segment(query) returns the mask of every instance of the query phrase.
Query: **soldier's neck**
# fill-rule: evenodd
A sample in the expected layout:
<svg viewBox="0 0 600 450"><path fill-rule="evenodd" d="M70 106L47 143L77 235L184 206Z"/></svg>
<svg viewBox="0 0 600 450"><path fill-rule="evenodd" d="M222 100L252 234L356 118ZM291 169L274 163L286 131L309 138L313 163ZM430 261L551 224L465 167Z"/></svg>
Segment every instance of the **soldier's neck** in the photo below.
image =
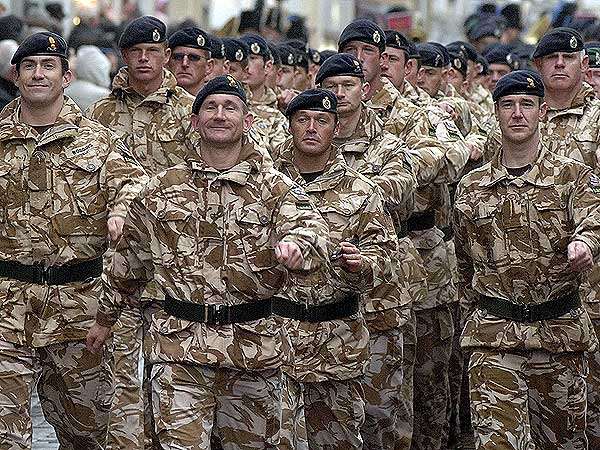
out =
<svg viewBox="0 0 600 450"><path fill-rule="evenodd" d="M129 82L131 88L138 93L144 97L147 97L158 90L162 84L163 79L164 75L161 73L160 77L149 81L141 80L134 79L130 77Z"/></svg>
<svg viewBox="0 0 600 450"><path fill-rule="evenodd" d="M305 154L294 147L293 162L299 173L311 173L323 171L331 155L331 146L321 154Z"/></svg>
<svg viewBox="0 0 600 450"><path fill-rule="evenodd" d="M232 145L228 144L222 146L204 142L200 142L200 156L207 166L220 170L226 170L231 168L238 163L242 147L242 140Z"/></svg>
<svg viewBox="0 0 600 450"><path fill-rule="evenodd" d="M266 93L266 87L264 83L257 86L251 87L253 86L248 86L252 94L252 99L256 101L261 101L264 97Z"/></svg>
<svg viewBox="0 0 600 450"><path fill-rule="evenodd" d="M377 75L374 79L368 82L368 89L366 95L366 99L369 100L382 88L383 88L383 83L380 75Z"/></svg>
<svg viewBox="0 0 600 450"><path fill-rule="evenodd" d="M581 89L581 83L572 89L568 90L554 90L546 89L545 96L545 100L549 108L557 110L561 110L566 109L571 107L573 100L577 95Z"/></svg>
<svg viewBox="0 0 600 450"><path fill-rule="evenodd" d="M190 94L195 97L204 85L204 78L203 80L196 84L195 85L186 87L185 90Z"/></svg>
<svg viewBox="0 0 600 450"><path fill-rule="evenodd" d="M31 126L41 126L50 125L55 123L63 106L64 101L64 97L61 97L52 103L47 105L43 104L30 104L22 100L20 111L20 121Z"/></svg>
<svg viewBox="0 0 600 450"><path fill-rule="evenodd" d="M353 135L358 125L361 115L363 106L360 106L357 110L347 115L339 115L339 131L335 138L342 139L347 138Z"/></svg>
<svg viewBox="0 0 600 450"><path fill-rule="evenodd" d="M525 142L513 142L503 138L502 143L502 151L501 162L504 167L509 168L521 168L533 163L537 158L540 146L539 135L539 130Z"/></svg>

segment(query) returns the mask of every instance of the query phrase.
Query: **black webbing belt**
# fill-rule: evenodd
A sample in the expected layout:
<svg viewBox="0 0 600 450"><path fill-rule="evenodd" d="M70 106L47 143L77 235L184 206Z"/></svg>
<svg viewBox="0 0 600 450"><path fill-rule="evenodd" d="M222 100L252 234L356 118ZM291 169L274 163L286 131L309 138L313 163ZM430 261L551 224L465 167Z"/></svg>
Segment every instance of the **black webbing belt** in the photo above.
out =
<svg viewBox="0 0 600 450"><path fill-rule="evenodd" d="M424 213L419 214L415 214L410 217L407 222L407 227L408 231L418 231L432 229L435 225L435 214L432 210Z"/></svg>
<svg viewBox="0 0 600 450"><path fill-rule="evenodd" d="M103 261L102 256L94 259L60 266L53 266L46 268L40 264L32 265L27 265L12 261L0 260L0 277L4 277L20 281L38 284L57 285L61 285L73 282L85 281L89 279L101 277L103 266Z"/></svg>
<svg viewBox="0 0 600 450"><path fill-rule="evenodd" d="M234 305L226 305L204 304L197 303L179 300L167 295L165 299L164 308L165 312L175 317L186 320L196 322L205 323L209 325L220 325L253 321L269 317L272 313L272 299L268 299L257 302Z"/></svg>
<svg viewBox="0 0 600 450"><path fill-rule="evenodd" d="M485 296L480 296L479 309L485 310L489 313L500 318L522 322L530 323L543 320L555 319L582 305L577 290L567 295L538 304L518 304L496 298Z"/></svg>
<svg viewBox="0 0 600 450"><path fill-rule="evenodd" d="M312 306L308 307L288 300L276 297L256 302L233 305L225 305L203 304L179 300L167 295L164 304L164 310L170 315L185 320L213 325L220 325L247 322L269 317L273 314L288 318L311 322L317 322L341 319L355 314L359 309L359 295L353 294L341 301L329 304Z"/></svg>
<svg viewBox="0 0 600 450"><path fill-rule="evenodd" d="M358 294L350 293L342 300L333 303L317 305L307 306L284 299L278 298L273 306L273 312L280 316L306 322L319 322L343 319L357 313L359 309L360 298Z"/></svg>

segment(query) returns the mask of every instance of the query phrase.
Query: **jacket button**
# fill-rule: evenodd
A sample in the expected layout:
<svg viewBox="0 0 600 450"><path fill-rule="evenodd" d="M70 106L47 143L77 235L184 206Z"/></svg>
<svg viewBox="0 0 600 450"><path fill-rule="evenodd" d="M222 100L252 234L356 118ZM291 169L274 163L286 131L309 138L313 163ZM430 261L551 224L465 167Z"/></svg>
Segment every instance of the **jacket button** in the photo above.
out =
<svg viewBox="0 0 600 450"><path fill-rule="evenodd" d="M264 215L262 216L260 216L259 220L262 225L266 225L269 221L268 217Z"/></svg>
<svg viewBox="0 0 600 450"><path fill-rule="evenodd" d="M96 167L95 165L90 163L90 164L87 165L87 170L89 171L93 171L97 168Z"/></svg>

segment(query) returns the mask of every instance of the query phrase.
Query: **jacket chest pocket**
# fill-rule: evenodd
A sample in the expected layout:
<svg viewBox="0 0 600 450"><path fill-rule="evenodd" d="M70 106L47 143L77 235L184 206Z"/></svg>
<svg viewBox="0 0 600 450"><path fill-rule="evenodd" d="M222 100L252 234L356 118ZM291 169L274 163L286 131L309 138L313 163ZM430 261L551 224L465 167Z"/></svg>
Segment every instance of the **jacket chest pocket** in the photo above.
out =
<svg viewBox="0 0 600 450"><path fill-rule="evenodd" d="M531 199L531 205L529 209L529 217L531 225L532 235L532 242L542 251L549 249L560 252L565 252L569 241L570 231L573 227L567 213L567 207L566 202L562 200L559 192L553 189L545 189L538 193L535 197Z"/></svg>
<svg viewBox="0 0 600 450"><path fill-rule="evenodd" d="M274 248L277 244L278 239L274 236L272 211L261 205L254 205L239 209L236 213L236 224L239 229L240 236L242 243L244 256L253 276L257 279L258 283L270 291L280 289L287 276L287 270L277 261Z"/></svg>
<svg viewBox="0 0 600 450"><path fill-rule="evenodd" d="M53 223L59 234L64 236L73 235L84 235L107 236L107 211L108 205L106 193L102 191L101 182L102 163L97 157L84 160L76 160L70 161L61 168L65 182L63 190L58 186L54 186L54 201L56 213L53 218Z"/></svg>
<svg viewBox="0 0 600 450"><path fill-rule="evenodd" d="M150 212L156 218L156 241L160 247L158 252L161 256L163 265L174 265L185 271L190 271L197 267L198 262L197 239L197 235L196 231L197 221L193 219L192 211L180 208L175 205L166 204L164 208Z"/></svg>
<svg viewBox="0 0 600 450"><path fill-rule="evenodd" d="M17 211L26 204L28 196L28 192L24 181L22 169L9 163L2 163L0 166L0 223L6 223L17 218Z"/></svg>
<svg viewBox="0 0 600 450"><path fill-rule="evenodd" d="M473 229L470 237L472 257L475 263L494 265L505 256L505 251L504 232L499 228L500 213L498 205L484 204L480 204L475 208L473 219Z"/></svg>

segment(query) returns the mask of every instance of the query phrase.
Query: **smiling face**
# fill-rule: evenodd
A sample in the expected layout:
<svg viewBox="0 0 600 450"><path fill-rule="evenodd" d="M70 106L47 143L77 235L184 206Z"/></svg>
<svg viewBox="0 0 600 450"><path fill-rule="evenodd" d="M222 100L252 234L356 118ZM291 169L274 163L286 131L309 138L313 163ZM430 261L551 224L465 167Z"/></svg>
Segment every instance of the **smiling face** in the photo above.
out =
<svg viewBox="0 0 600 450"><path fill-rule="evenodd" d="M534 60L535 65L542 77L545 88L549 91L571 91L578 88L581 84L585 72L588 68L588 56L580 52L564 53L566 52L557 52Z"/></svg>
<svg viewBox="0 0 600 450"><path fill-rule="evenodd" d="M62 100L64 90L69 84L72 78L72 74L69 70L63 71L62 60L56 56L30 56L23 59L19 66L15 83L19 89L23 101L31 105L36 105L45 106L50 105L57 101Z"/></svg>
<svg viewBox="0 0 600 450"><path fill-rule="evenodd" d="M215 147L220 147L234 145L240 142L244 133L248 131L252 123L252 115L248 112L248 108L240 98L236 96L228 94L213 94L206 97L197 114L192 114L192 126L199 133L201 141Z"/></svg>
<svg viewBox="0 0 600 450"><path fill-rule="evenodd" d="M329 150L335 134L337 124L337 120L335 114L327 112L307 110L299 110L293 114L290 120L290 130L295 148L301 153L310 156L318 156Z"/></svg>

